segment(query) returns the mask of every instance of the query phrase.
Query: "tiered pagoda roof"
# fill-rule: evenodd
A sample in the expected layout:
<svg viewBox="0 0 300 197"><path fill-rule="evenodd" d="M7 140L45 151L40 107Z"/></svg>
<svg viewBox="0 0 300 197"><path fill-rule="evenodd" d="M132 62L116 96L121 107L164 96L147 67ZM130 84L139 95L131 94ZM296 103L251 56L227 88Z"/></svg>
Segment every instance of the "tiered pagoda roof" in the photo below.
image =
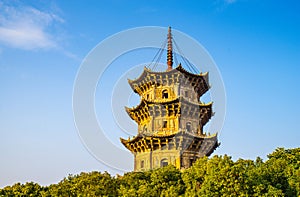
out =
<svg viewBox="0 0 300 197"><path fill-rule="evenodd" d="M217 138L217 133L209 136L203 135L199 136L185 131L180 131L180 132L167 135L156 135L154 134L150 136L146 134L139 134L131 139L129 138L126 140L121 138L122 144L133 153L142 152L147 152L159 150L164 149L171 149L173 148L178 149L180 145L181 150L188 151L196 151L199 157L204 156L209 156L219 145ZM185 142L182 141L185 140Z"/></svg>
<svg viewBox="0 0 300 197"><path fill-rule="evenodd" d="M201 121L201 124L204 125L207 123L213 114L212 110L212 106L213 102L206 103L206 104L198 102L199 103L192 102L181 96L174 99L168 99L159 101L155 100L147 100L143 98L141 100L140 104L139 104L135 107L131 108L125 107L126 111L131 118L133 120L139 123L147 119L151 116L155 115L156 111L159 111L164 110L166 114L167 115L174 114L172 115L180 114L189 113L190 116L194 116L198 117Z"/></svg>
<svg viewBox="0 0 300 197"><path fill-rule="evenodd" d="M144 66L144 68L143 72L137 79L133 80L128 79L128 81L133 91L141 95L146 91L151 88L152 85L158 86L163 85L174 83L185 84L185 83L191 85L198 94L199 98L200 97L208 91L210 87L209 85L208 72L198 74L194 74L189 72L183 68L181 64L180 63L177 67L171 70L167 70L162 72L153 71Z"/></svg>

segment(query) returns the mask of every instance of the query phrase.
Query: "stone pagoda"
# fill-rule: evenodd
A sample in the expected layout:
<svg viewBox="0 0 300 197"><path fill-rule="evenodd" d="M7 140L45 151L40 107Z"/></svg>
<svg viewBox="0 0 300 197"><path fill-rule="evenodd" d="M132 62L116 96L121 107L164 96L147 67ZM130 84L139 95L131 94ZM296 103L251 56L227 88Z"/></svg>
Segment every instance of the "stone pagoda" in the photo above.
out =
<svg viewBox="0 0 300 197"><path fill-rule="evenodd" d="M209 90L209 86L208 73L203 73L197 74L191 73L184 69L181 64L173 69L173 57L171 28L169 26L167 50L167 68L165 72L156 72L145 67L141 75L136 80L128 80L131 87L141 98L140 104L132 108L125 107L128 114L138 125L138 132L135 137L126 139L121 139L122 144L134 154L134 171L140 171L158 168L171 164L175 166L179 169L184 169L188 168L199 158L205 156L209 156L219 145L217 138L217 134L206 134L203 130L204 125L208 123L213 114L212 109L212 102L206 103L201 102L200 97Z"/></svg>

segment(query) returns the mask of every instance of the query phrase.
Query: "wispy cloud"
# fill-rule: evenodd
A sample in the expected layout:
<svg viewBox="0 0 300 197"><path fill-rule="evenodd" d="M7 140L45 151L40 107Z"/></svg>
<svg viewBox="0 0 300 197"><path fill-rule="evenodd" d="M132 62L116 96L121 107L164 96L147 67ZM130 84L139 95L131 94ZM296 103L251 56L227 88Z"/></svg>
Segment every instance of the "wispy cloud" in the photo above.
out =
<svg viewBox="0 0 300 197"><path fill-rule="evenodd" d="M233 4L234 4L239 0L215 0L213 3L215 7L217 13L218 12L222 12L224 11Z"/></svg>
<svg viewBox="0 0 300 197"><path fill-rule="evenodd" d="M54 34L52 35L51 29L55 24L64 22L64 20L58 16L53 13L49 12L42 11L35 8L29 6L19 5L8 5L0 2L0 43L4 44L11 47L27 50L44 49L57 48L58 46L57 41Z"/></svg>

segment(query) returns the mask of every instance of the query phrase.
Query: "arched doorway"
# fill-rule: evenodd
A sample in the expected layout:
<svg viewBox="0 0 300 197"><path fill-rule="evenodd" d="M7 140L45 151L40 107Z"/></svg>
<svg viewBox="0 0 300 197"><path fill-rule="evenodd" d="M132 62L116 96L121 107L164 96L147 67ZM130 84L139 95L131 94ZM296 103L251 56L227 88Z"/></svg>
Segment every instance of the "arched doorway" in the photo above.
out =
<svg viewBox="0 0 300 197"><path fill-rule="evenodd" d="M166 89L162 91L162 97L163 99L167 99L168 97L168 91Z"/></svg>
<svg viewBox="0 0 300 197"><path fill-rule="evenodd" d="M164 167L168 165L168 160L166 159L162 159L161 162L161 167Z"/></svg>
<svg viewBox="0 0 300 197"><path fill-rule="evenodd" d="M191 127L191 122L187 122L186 124L186 128L187 132L191 132L192 128Z"/></svg>

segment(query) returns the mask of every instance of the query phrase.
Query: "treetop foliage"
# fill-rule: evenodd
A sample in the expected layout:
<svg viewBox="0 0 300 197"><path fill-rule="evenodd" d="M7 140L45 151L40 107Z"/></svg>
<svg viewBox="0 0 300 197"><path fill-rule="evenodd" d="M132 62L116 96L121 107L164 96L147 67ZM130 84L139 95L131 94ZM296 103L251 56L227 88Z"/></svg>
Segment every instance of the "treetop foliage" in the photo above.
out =
<svg viewBox="0 0 300 197"><path fill-rule="evenodd" d="M240 159L234 162L230 156L214 156L211 158L204 157L197 160L192 167L184 171L181 171L170 165L162 168L143 172L130 172L126 173L122 176L118 175L114 178L107 172L102 173L98 172L81 173L78 175L70 175L58 183L47 186L41 186L36 183L30 182L23 184L18 183L0 189L0 196L28 196L37 197L60 196L64 197L97 196L148 196L209 196L213 197L218 196L268 196L273 197L286 196L291 197L300 196L300 148L291 149L277 148L274 152L268 155L268 160L264 162L259 156L255 161Z"/></svg>

